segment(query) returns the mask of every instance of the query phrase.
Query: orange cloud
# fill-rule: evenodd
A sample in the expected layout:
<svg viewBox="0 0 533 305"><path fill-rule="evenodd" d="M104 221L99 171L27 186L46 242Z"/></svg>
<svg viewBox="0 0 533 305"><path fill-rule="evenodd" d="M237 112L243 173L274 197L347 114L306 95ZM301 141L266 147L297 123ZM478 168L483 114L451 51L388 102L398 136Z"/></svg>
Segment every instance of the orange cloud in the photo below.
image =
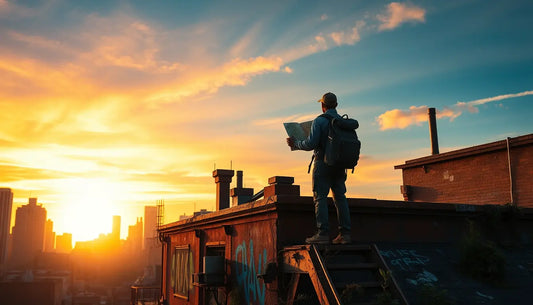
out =
<svg viewBox="0 0 533 305"><path fill-rule="evenodd" d="M194 96L200 94L212 94L218 91L221 87L228 86L244 86L254 76L270 72L277 72L282 71L290 74L291 69L284 66L282 59L278 57L266 57L260 56L254 58L244 59L236 58L218 67L211 69L192 72L186 77L181 77L174 81L168 83L165 88L161 88L154 93L149 95L147 100L153 103L168 103L181 101L183 98Z"/></svg>
<svg viewBox="0 0 533 305"><path fill-rule="evenodd" d="M409 126L414 124L419 125L423 122L427 121L427 106L411 106L409 110L405 110L395 109L387 111L379 116L377 119L381 130L392 129L396 128L403 129Z"/></svg>
<svg viewBox="0 0 533 305"><path fill-rule="evenodd" d="M403 129L412 125L420 125L428 120L427 110L428 106L410 106L409 110L404 110L396 109L390 110L378 116L377 121L379 124L380 130L395 129ZM524 92L513 94L507 94L465 102L458 102L454 105L449 107L443 107L443 109L437 111L436 115L438 119L445 118L450 118L451 121L458 117L465 111L472 113L476 113L480 110L475 106L477 106L491 102L530 95L533 95L533 91L524 91Z"/></svg>
<svg viewBox="0 0 533 305"><path fill-rule="evenodd" d="M380 126L380 130L395 129L404 129L412 125L420 125L428 121L428 106L412 106L407 110L396 109L388 111L380 115L377 119ZM466 105L460 105L458 104L450 108L446 107L437 111L436 115L437 119L448 118L452 121L463 113L461 112L466 109L471 112L477 112L477 108Z"/></svg>
<svg viewBox="0 0 533 305"><path fill-rule="evenodd" d="M381 25L379 27L379 31L387 30L391 30L399 26L403 23L408 22L425 22L425 15L426 11L423 9L414 5L403 3L395 2L391 2L387 7L387 13L383 15L378 15L377 19L381 21Z"/></svg>
<svg viewBox="0 0 533 305"><path fill-rule="evenodd" d="M363 27L366 23L364 21L360 21L350 30L346 31L334 32L330 34L331 39L334 41L337 46L346 45L352 45L359 41L360 40L359 29Z"/></svg>

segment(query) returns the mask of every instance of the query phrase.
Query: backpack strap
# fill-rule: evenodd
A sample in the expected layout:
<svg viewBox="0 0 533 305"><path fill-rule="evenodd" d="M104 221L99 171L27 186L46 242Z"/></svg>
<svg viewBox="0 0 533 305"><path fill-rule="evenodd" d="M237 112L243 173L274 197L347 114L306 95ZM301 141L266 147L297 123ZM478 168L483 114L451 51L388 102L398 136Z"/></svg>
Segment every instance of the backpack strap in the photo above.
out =
<svg viewBox="0 0 533 305"><path fill-rule="evenodd" d="M333 116L329 114L324 113L320 115L319 116L319 117L323 117L327 119L328 119L329 123L329 127L331 127L332 120L335 118ZM314 153L313 154L311 160L308 167L308 174L310 173L311 167L313 162L315 158L316 157Z"/></svg>
<svg viewBox="0 0 533 305"><path fill-rule="evenodd" d="M319 117L323 117L327 119L328 119L329 122L331 123L331 122L334 118L333 116L329 114L324 113L320 115L319 116Z"/></svg>

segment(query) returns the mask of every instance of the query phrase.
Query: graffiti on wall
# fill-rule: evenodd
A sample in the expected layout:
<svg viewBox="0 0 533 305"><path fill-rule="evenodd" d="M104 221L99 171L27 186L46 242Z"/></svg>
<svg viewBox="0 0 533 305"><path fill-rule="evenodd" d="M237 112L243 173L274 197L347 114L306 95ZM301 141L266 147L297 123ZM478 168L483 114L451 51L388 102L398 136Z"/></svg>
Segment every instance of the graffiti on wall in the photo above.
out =
<svg viewBox="0 0 533 305"><path fill-rule="evenodd" d="M256 276L265 272L267 264L267 252L266 248L259 252L257 259L254 256L253 240L250 240L248 246L247 246L245 241L238 245L235 252L235 261L237 262L235 266L235 272L238 285L242 288L246 302L246 304L257 303L261 305L265 305L265 297L266 287L264 282Z"/></svg>
<svg viewBox="0 0 533 305"><path fill-rule="evenodd" d="M392 266L397 266L405 271L412 270L413 267L420 266L424 266L428 263L430 259L428 257L418 254L416 250L400 249L394 249L396 250L380 251L382 256L388 258Z"/></svg>

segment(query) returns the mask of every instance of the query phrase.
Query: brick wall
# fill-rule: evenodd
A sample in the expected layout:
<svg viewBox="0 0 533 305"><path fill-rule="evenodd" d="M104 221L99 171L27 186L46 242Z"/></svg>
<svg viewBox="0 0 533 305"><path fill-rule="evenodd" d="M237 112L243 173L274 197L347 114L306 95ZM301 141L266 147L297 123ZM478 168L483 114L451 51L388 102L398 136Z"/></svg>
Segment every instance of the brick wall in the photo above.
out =
<svg viewBox="0 0 533 305"><path fill-rule="evenodd" d="M505 140L438 155L408 161L404 164L394 167L402 169L403 183L402 191L406 200L415 201L480 204L505 204L511 202L509 169L508 163L507 144ZM529 135L511 139L511 158L513 178L513 189L514 203L522 207L533 207L533 135Z"/></svg>

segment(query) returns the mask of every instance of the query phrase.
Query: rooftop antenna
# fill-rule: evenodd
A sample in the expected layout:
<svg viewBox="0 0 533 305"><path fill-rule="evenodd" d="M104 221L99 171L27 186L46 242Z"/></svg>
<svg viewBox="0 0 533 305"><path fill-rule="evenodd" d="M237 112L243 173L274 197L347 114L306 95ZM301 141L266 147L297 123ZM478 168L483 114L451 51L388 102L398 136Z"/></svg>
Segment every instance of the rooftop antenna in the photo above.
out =
<svg viewBox="0 0 533 305"><path fill-rule="evenodd" d="M159 228L163 225L164 221L164 201L162 198L161 200L157 200L156 204L157 208L157 228Z"/></svg>

